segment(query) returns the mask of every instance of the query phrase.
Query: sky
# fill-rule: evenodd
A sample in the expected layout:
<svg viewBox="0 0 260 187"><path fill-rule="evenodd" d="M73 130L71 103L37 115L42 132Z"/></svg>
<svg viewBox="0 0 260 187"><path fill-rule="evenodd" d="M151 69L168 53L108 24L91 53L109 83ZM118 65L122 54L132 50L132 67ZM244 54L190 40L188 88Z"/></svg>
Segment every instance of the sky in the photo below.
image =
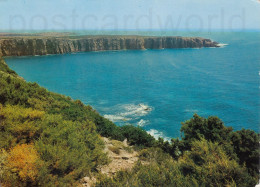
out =
<svg viewBox="0 0 260 187"><path fill-rule="evenodd" d="M0 30L199 30L213 30L217 29L234 30L245 30L260 29L260 4L259 0L39 0L0 0Z"/></svg>

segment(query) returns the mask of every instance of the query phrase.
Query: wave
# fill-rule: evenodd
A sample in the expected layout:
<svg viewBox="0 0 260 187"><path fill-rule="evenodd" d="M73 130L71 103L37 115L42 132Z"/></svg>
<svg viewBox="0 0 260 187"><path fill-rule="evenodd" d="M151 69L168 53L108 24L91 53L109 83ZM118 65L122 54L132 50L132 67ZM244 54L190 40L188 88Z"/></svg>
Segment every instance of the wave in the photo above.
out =
<svg viewBox="0 0 260 187"><path fill-rule="evenodd" d="M164 133L159 131L155 129L150 129L150 130L146 132L158 140L159 138L160 137L167 141L171 141L171 138L164 135Z"/></svg>
<svg viewBox="0 0 260 187"><path fill-rule="evenodd" d="M229 44L220 43L216 45L219 47L224 47L228 45Z"/></svg>
<svg viewBox="0 0 260 187"><path fill-rule="evenodd" d="M118 115L105 115L103 116L113 122L124 121L128 121L132 119L130 118L126 118L122 116Z"/></svg>
<svg viewBox="0 0 260 187"><path fill-rule="evenodd" d="M124 105L123 108L124 108L126 112L121 113L122 116L132 116L130 115L137 116L144 116L148 114L152 109L152 108L147 105L141 103L137 105L131 104Z"/></svg>
<svg viewBox="0 0 260 187"><path fill-rule="evenodd" d="M134 120L140 120L137 124L137 125L144 126L148 121L140 119L142 117L147 115L152 111L152 107L151 107L148 105L142 103L138 104L130 104L120 105L113 108L116 108L116 111L122 111L114 114L108 114L104 115L104 117L114 122L118 122Z"/></svg>
<svg viewBox="0 0 260 187"><path fill-rule="evenodd" d="M149 122L149 120L144 120L142 119L136 124L141 127L146 126Z"/></svg>
<svg viewBox="0 0 260 187"><path fill-rule="evenodd" d="M197 113L199 112L199 111L195 109L185 109L185 112L190 113L194 113L192 114Z"/></svg>

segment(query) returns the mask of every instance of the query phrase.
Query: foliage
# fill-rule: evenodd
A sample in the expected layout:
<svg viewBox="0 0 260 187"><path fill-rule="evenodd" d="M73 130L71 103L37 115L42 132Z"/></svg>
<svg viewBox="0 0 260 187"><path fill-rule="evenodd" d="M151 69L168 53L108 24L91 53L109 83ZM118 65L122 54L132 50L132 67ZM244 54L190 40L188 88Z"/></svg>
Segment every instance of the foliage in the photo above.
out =
<svg viewBox="0 0 260 187"><path fill-rule="evenodd" d="M171 156L159 148L150 148L142 150L139 155L139 161L131 171L120 171L112 178L105 176L100 177L97 186L150 186L174 186L179 187L188 186L220 186L218 187L227 186L236 186L247 187L254 186L256 182L254 178L248 174L245 167L239 165L236 161L228 156L222 146L217 143L213 143L203 139L201 140L195 140L191 145L191 150L185 152L178 160L174 160Z"/></svg>
<svg viewBox="0 0 260 187"><path fill-rule="evenodd" d="M78 100L74 101L67 97L57 94L48 91L35 83L26 83L23 79L19 77L14 74L10 74L6 69L7 65L0 62L0 103L4 105L19 105L25 108L30 108L42 111L49 114L57 114L62 115L64 119L72 121L76 121L81 122L88 120L94 122L97 127L97 131L103 136L108 137L119 140L123 140L125 139L122 134L119 126L118 128L115 124L99 115L91 106L85 106L82 102Z"/></svg>
<svg viewBox="0 0 260 187"><path fill-rule="evenodd" d="M72 183L80 179L88 174L93 170L94 170L100 165L106 164L108 160L106 156L103 152L104 147L103 143L99 137L95 130L95 125L91 122L86 121L85 123L79 124L75 122L63 120L61 116L54 115L50 115L45 118L44 122L43 131L39 141L36 142L36 146L40 154L41 158L45 164L43 169L44 176L43 174L42 180L47 184L46 178L50 180L59 181L59 184L66 183ZM49 172L44 173L45 169Z"/></svg>
<svg viewBox="0 0 260 187"><path fill-rule="evenodd" d="M21 186L25 186L37 184L36 183L40 166L39 157L38 153L35 148L33 144L21 144L12 148L7 155L5 159L6 159L4 163L4 172L2 177L1 175L1 180L3 181L5 185L10 186L18 185Z"/></svg>
<svg viewBox="0 0 260 187"><path fill-rule="evenodd" d="M139 127L135 127L130 125L125 125L127 126L122 126L121 129L123 136L127 139L130 144L130 145L134 145L148 147L153 147L151 146L155 145L155 138L146 132L146 131Z"/></svg>
<svg viewBox="0 0 260 187"><path fill-rule="evenodd" d="M251 130L247 130L243 129L239 131L232 131L232 127L225 127L223 122L217 117L210 117L207 119L199 116L195 114L192 119L189 120L184 123L183 124L181 129L184 134L183 141L182 141L185 146L182 146L181 150L187 150L194 141L195 140L199 140L204 137L207 141L216 142L221 145L227 154L232 158L238 160L240 165L243 166L245 163L251 175L257 177L259 169L259 141L260 143L259 135L255 132Z"/></svg>
<svg viewBox="0 0 260 187"><path fill-rule="evenodd" d="M209 141L223 143L228 140L230 132L232 131L232 127L225 127L223 122L217 117L213 116L206 118L201 117L196 114L192 118L184 123L182 123L181 131L182 131L184 135L183 138L184 142L189 146L194 140L198 140L202 138L203 138Z"/></svg>
<svg viewBox="0 0 260 187"><path fill-rule="evenodd" d="M34 110L30 108L23 108L19 106L12 106L8 105L4 108L0 103L0 117L1 121L0 126L1 129L0 134L0 148L3 148L8 149L11 147L15 146L17 144L27 143L27 144L32 142L37 138L39 137L40 125L41 120L43 119L44 113L45 112L41 111Z"/></svg>
<svg viewBox="0 0 260 187"><path fill-rule="evenodd" d="M57 183L60 185L64 183L73 183L89 173L100 165L107 163L108 160L106 156L103 152L104 146L96 131L96 128L93 122L87 121L81 123L64 120L62 116L58 115L49 114L29 108L24 108L20 106L8 106L4 107L0 105L1 109L0 113L1 119L2 136L0 144L1 148L7 149L21 145L28 145L26 143L34 143L40 159L42 162L41 168L37 176L40 183L45 184L50 184ZM20 181L22 177L13 179L13 181ZM4 137L8 137L10 141L5 141ZM23 160L25 157L21 157Z"/></svg>
<svg viewBox="0 0 260 187"><path fill-rule="evenodd" d="M43 185L49 185L62 186L65 184L75 184L75 182L97 168L100 165L107 163L108 159L103 152L104 146L96 130L96 126L93 121L99 121L101 125L103 118L89 106L85 106L79 101L72 101L71 99L61 95L49 92L35 83L27 83L10 70L6 64L0 61L0 147L6 150L5 152L9 155L11 150L15 147L22 145L29 145L34 144L39 160L42 164L37 174L37 179L33 182ZM12 181L15 183L22 183L22 177L13 177ZM6 175L9 170L4 170L5 172L1 175Z"/></svg>
<svg viewBox="0 0 260 187"><path fill-rule="evenodd" d="M103 152L104 145L99 136L99 134L106 137L110 137L121 141L125 139L127 131L131 129L134 134L136 131L140 138L146 137L145 131L138 129L134 131L134 127L123 129L115 124L99 115L92 107L84 105L81 101L77 100L73 101L71 98L50 92L35 83L27 83L13 71L9 69L5 62L1 58L0 67L0 147L4 149L9 153L10 149L23 144L34 144L40 159L42 165L37 175L37 183L43 185L50 185L61 186L65 184L73 184L79 179L91 172L96 170L98 166L107 163L108 159ZM142 144L133 133L128 137L132 143ZM19 182L20 178L15 178L13 181Z"/></svg>
<svg viewBox="0 0 260 187"><path fill-rule="evenodd" d="M242 130L234 132L231 135L231 140L234 147L234 151L238 157L239 158L239 162L241 165L245 164L249 171L253 176L257 176L259 172L259 157L260 153L259 148L259 141L260 143L259 135L258 135L254 132L255 131L242 129Z"/></svg>
<svg viewBox="0 0 260 187"><path fill-rule="evenodd" d="M193 141L191 147L191 151L186 151L183 156L179 159L179 163L182 173L186 176L191 176L195 178L201 186L228 186L234 182L238 186L253 186L255 182L246 172L246 168L241 166L234 160L233 160L227 155L222 146L217 143L213 143L202 139L201 141L197 140Z"/></svg>
<svg viewBox="0 0 260 187"><path fill-rule="evenodd" d="M185 177L181 172L178 165L168 154L164 153L161 149L157 148L150 148L143 150L140 154L140 162L137 162L133 169L130 171L121 171L116 174L114 178L109 178L105 176L100 177L99 182L96 186L103 186L112 187L117 186L122 187L126 186L130 187L131 186L135 187L144 186L172 186L181 187L198 186L195 180L191 177Z"/></svg>
<svg viewBox="0 0 260 187"><path fill-rule="evenodd" d="M5 62L3 58L2 59L0 55L0 70L1 70L8 73L8 74L12 75L17 76L16 72L10 69Z"/></svg>

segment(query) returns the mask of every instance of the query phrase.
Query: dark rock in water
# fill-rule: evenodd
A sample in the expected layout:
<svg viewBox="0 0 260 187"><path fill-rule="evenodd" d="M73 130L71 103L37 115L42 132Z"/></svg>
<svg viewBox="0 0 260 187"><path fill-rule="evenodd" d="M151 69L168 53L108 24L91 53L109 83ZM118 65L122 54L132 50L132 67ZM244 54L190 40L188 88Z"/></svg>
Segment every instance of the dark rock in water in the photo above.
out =
<svg viewBox="0 0 260 187"><path fill-rule="evenodd" d="M52 36L0 36L0 56L17 56L38 55L55 54L59 54L79 52L95 51L118 50L132 50L153 49L176 48L191 48L214 47L219 47L217 42L214 42L209 39L206 39L198 37L179 37L171 36L167 37L139 36L60 36L56 37Z"/></svg>

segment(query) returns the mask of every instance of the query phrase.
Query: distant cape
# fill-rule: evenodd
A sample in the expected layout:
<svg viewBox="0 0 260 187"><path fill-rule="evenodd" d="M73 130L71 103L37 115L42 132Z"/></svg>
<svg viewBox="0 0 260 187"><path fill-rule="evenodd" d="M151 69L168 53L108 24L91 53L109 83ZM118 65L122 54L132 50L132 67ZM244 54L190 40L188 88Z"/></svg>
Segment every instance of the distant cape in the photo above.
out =
<svg viewBox="0 0 260 187"><path fill-rule="evenodd" d="M29 56L36 55L59 54L80 52L95 51L123 50L133 50L156 49L188 48L216 47L220 47L218 43L211 40L199 37L191 37L169 36L116 36L112 35L94 36L86 36L46 35L21 35L17 34L13 35L3 34L0 37L0 56Z"/></svg>

